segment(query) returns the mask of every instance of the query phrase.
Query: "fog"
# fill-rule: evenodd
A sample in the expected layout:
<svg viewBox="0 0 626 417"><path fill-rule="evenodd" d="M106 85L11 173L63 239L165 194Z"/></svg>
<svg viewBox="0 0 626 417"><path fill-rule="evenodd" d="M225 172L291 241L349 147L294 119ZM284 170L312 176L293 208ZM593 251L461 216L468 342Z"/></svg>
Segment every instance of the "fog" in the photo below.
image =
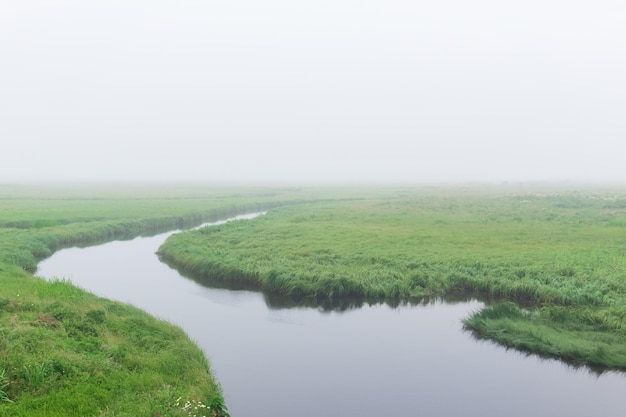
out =
<svg viewBox="0 0 626 417"><path fill-rule="evenodd" d="M581 1L532 0L521 2L443 0L439 1L323 0L312 2L279 0L181 1L43 1L5 1L0 7L0 181L132 181L291 182L582 181L626 181L626 76L626 3L617 0Z"/></svg>

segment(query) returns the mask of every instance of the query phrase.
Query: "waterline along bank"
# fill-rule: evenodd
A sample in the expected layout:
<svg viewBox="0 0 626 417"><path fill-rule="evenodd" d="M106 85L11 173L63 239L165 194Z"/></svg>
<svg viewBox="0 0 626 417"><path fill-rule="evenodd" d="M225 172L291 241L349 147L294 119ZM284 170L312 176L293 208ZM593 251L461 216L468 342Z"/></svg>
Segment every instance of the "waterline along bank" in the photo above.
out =
<svg viewBox="0 0 626 417"><path fill-rule="evenodd" d="M208 283L230 283L279 295L295 303L329 305L347 299L375 302L419 301L425 298L456 296L477 297L489 301L489 305L466 320L465 325L478 337L492 340L507 346L595 369L626 369L626 280L626 265L624 233L626 214L626 195L587 193L533 193L507 195L486 193L407 195L394 199L327 202L279 208L254 221L234 223L171 236L159 250L160 256L170 264Z"/></svg>
<svg viewBox="0 0 626 417"><path fill-rule="evenodd" d="M352 190L257 189L187 189L88 190L4 189L0 194L3 216L0 220L0 325L3 335L0 351L0 416L29 415L186 415L179 400L205 404L221 399L221 391L211 373L204 352L212 358L211 347L226 343L224 350L237 351L250 344L274 355L261 360L277 368L261 371L256 361L243 362L242 356L222 366L242 375L217 375L228 387L241 378L272 388L264 377L316 357L317 369L344 369L327 360L334 351L321 349L320 340L340 340L339 336L360 325L354 324L333 334L329 323L313 324L306 315L312 312L341 319L373 312L363 323L375 323L382 315L378 302L385 301L392 315L403 311L403 303L444 296L479 298L490 303L456 315L456 321L477 311L464 324L478 337L599 371L623 368L624 322L623 315L623 244L624 192L619 190L546 190L474 188L439 189L423 188ZM194 271L195 280L241 290L210 292L188 280L176 280L172 288L188 288L193 294L181 304L198 297L197 312L211 299L238 299L231 308L252 322L260 316L291 330L284 335L260 325L234 337L232 330L244 325L222 323L225 312L210 311L190 325L168 317L167 311L182 309L167 298L173 291L150 295L159 300L151 314L182 326L201 346L194 344L182 330L123 303L134 299L101 299L62 280L47 282L29 275L38 261L65 246L88 245L103 240L146 235L220 214L277 207L260 218L172 236L158 251L172 265ZM337 350L338 357L361 357L349 369L361 369L366 362L363 346L380 347L382 340L370 334ZM436 323L435 319L411 318L396 337L389 335L391 357L397 356L396 345L418 350L421 340L402 340L415 322ZM602 397L616 382L603 376L610 386L578 384L581 398L587 390L601 404L613 404L602 415L617 415L611 397ZM126 295L133 294L133 283L143 282L135 291L150 294L142 278L157 279L151 270L139 267L119 286ZM281 362L287 349L305 352L298 340L308 341L318 352ZM268 312L253 302L251 315L244 313L244 298L278 300ZM123 271L114 271L96 280L101 284L112 284ZM430 384L416 379L411 383L412 391L430 392ZM114 262L128 269L135 256L128 253ZM385 393L386 402L397 403L397 411L405 409L401 400ZM250 388L244 395L258 404L264 401ZM297 331L303 326L322 330L318 336ZM586 380L572 376L563 378L561 386ZM307 401L274 407L294 411ZM190 259L169 257L173 243L177 255L188 252ZM238 415L264 415L243 407ZM402 356L404 363L424 364L413 357ZM461 355L458 368L474 363ZM458 329L475 346L485 347ZM454 355L440 357L439 363L447 363ZM261 295L240 289L262 289ZM149 254L157 263L156 246ZM348 389L347 380L334 390ZM342 416L350 409L350 403L344 403ZM280 311L306 314L291 317ZM312 381L311 392L322 389ZM395 326L391 320L380 331ZM513 372L521 376L524 365ZM579 403L572 412L585 409ZM542 407L525 412L542 412Z"/></svg>
<svg viewBox="0 0 626 417"><path fill-rule="evenodd" d="M221 389L213 376L203 350L178 327L152 317L139 309L123 303L100 298L76 287L62 278L48 282L31 275L39 261L64 247L77 245L84 246L112 239L125 239L180 227L190 226L232 213L267 208L283 204L282 199L299 199L297 191L234 189L194 187L75 187L2 186L0 192L0 330L0 416L151 416L188 416L184 403L221 406Z"/></svg>
<svg viewBox="0 0 626 417"><path fill-rule="evenodd" d="M554 415L581 417L600 413L604 416L621 417L626 401L621 394L626 381L620 373L606 372L599 376L584 369L574 369L557 360L547 360L476 340L463 327L462 320L484 307L484 303L461 297L417 303L346 303L298 305L238 286L205 286L200 278L187 279L160 261L154 253L169 233L81 249L77 248L62 250L39 265L44 276L71 275L76 284L112 299L128 301L154 315L180 325L205 351L211 360L212 368L223 389L232 416L313 417L323 414L329 416L390 415L413 415L418 405L420 413L436 417L463 414L472 416L493 415L527 416L544 414L550 409ZM313 406L320 398L325 398L323 411Z"/></svg>

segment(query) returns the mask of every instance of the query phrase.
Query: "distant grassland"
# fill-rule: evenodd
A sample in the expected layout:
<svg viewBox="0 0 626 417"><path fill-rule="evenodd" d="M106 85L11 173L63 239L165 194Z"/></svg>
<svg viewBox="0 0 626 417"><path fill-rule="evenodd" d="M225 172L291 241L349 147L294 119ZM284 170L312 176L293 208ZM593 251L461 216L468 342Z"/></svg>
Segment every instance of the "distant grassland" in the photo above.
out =
<svg viewBox="0 0 626 417"><path fill-rule="evenodd" d="M245 285L298 303L339 304L344 300L402 302L449 296L473 296L492 301L488 307L467 319L465 325L477 335L517 348L598 368L626 368L626 191L604 189L568 190L560 189L427 189L397 190L396 194L372 195L357 201L325 202L278 208L259 218L172 236L159 250L161 257L182 270L213 284Z"/></svg>
<svg viewBox="0 0 626 417"><path fill-rule="evenodd" d="M60 248L72 245L87 245L113 239L123 239L192 225L246 211L255 211L310 198L297 189L279 190L263 188L238 189L180 186L158 187L58 187L0 186L0 417L72 417L76 416L123 417L187 417L191 415L184 405L214 404L212 416L226 416L219 386L210 373L209 363L200 348L177 327L153 318L146 313L130 306L94 296L64 281L48 282L32 276L38 261ZM333 197L332 192L323 198Z"/></svg>
<svg viewBox="0 0 626 417"><path fill-rule="evenodd" d="M237 188L209 188L185 186L150 187L146 186L112 188L104 186L81 187L10 187L0 187L0 261L18 265L34 273L38 261L51 255L56 249L73 245L87 245L114 239L127 239L144 234L149 234L196 225L202 222L242 212L281 205L285 202L304 198L296 191L257 188L253 189Z"/></svg>

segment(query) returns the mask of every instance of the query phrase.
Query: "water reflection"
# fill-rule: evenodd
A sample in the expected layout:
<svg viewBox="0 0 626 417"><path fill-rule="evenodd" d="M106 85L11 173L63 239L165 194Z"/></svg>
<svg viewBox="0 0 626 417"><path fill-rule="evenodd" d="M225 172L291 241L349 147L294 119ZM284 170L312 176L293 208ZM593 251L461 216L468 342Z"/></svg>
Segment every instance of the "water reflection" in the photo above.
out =
<svg viewBox="0 0 626 417"><path fill-rule="evenodd" d="M236 417L381 416L425 415L430 416L591 416L622 416L626 406L623 394L626 382L622 374L591 375L588 371L572 369L555 360L545 360L476 340L462 329L461 320L483 304L475 300L458 300L454 303L432 300L413 305L399 303L394 305L365 302L326 307L294 306L247 289L210 288L184 277L157 259L155 252L169 233L93 247L62 250L40 264L39 275L46 277L68 277L77 285L106 297L132 303L157 316L180 325L206 351L223 386L231 414Z"/></svg>
<svg viewBox="0 0 626 417"><path fill-rule="evenodd" d="M430 305L443 302L448 304L465 303L478 299L470 294L465 295L460 294L443 297L425 297L408 300L397 298L373 298L349 296L333 299L323 298L315 299L292 296L288 296L261 291L259 286L244 280L239 281L230 279L227 281L204 276L182 269L159 257L161 262L178 272L181 276L193 281L202 286L215 289L223 289L231 291L260 291L269 309L286 309L304 307L314 308L323 311L346 311L379 304L385 304L393 308L411 306ZM489 301L481 298L481 302Z"/></svg>

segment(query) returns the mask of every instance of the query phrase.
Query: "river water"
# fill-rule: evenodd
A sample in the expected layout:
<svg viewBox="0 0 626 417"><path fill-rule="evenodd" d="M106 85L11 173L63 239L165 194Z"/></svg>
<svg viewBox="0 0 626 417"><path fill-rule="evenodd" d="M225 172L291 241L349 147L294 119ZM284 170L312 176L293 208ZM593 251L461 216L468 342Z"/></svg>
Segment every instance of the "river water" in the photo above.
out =
<svg viewBox="0 0 626 417"><path fill-rule="evenodd" d="M182 276L159 260L154 252L173 231L155 236L112 242L93 247L63 249L40 263L37 275L46 278L67 278L78 286L104 297L134 304L156 316L179 325L202 347L211 361L214 373L223 386L227 404L233 417L259 417L472 416L584 416L623 417L626 412L626 376L622 373L593 374L584 369L573 369L557 361L540 359L473 339L462 327L461 320L483 304L477 301L393 307L381 304L340 311L329 311L309 307L277 309L268 305L262 293L209 288Z"/></svg>

